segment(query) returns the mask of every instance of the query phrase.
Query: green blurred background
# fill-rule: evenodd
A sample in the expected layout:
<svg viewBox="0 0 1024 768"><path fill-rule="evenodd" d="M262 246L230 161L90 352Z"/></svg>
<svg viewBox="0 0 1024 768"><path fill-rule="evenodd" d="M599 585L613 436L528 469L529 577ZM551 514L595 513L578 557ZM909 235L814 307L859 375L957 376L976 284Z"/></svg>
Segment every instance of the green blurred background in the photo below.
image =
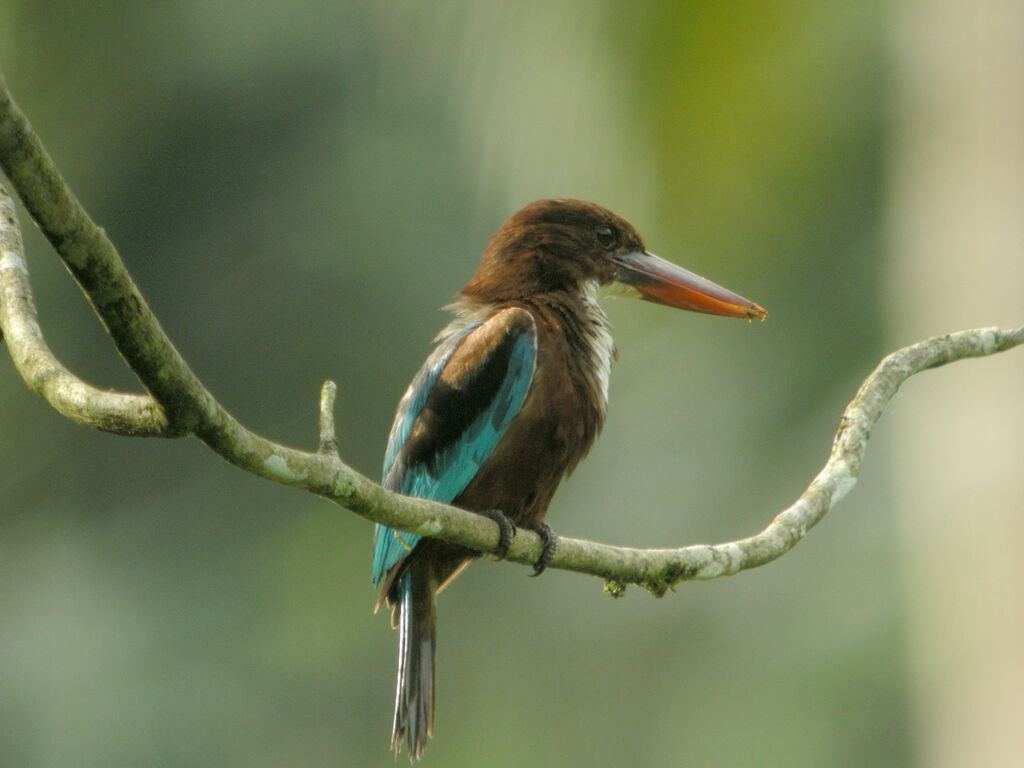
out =
<svg viewBox="0 0 1024 768"><path fill-rule="evenodd" d="M470 275L489 234L522 203L556 195L594 200L631 220L654 250L768 307L768 322L749 325L620 300L608 304L619 348L607 425L592 454L556 496L549 518L558 532L632 546L668 546L749 536L794 499L824 462L841 409L884 351L932 333L1020 319L1020 295L1001 316L941 320L905 330L906 293L928 281L890 271L895 152L903 138L907 19L880 2L611 3L564 0L519 3L303 2L141 3L2 0L0 7L0 71L86 207L108 232L171 337L213 393L250 428L289 445L315 445L317 388L326 377L337 380L340 453L355 468L376 478L395 404L447 318L439 310ZM0 764L15 766L387 766L396 640L384 616L371 614L370 523L330 504L234 470L196 441L131 440L78 429L50 409L0 360ZM424 764L451 766L897 766L932 762L914 666L914 593L903 562L913 542L894 505L898 453L884 432L899 413L881 424L856 490L796 551L765 569L711 583L683 585L660 602L633 588L622 601L604 597L600 581L554 571L534 581L521 566L477 563L440 600L437 727ZM98 386L137 388L56 258L23 217L37 301L49 343L69 367Z"/></svg>

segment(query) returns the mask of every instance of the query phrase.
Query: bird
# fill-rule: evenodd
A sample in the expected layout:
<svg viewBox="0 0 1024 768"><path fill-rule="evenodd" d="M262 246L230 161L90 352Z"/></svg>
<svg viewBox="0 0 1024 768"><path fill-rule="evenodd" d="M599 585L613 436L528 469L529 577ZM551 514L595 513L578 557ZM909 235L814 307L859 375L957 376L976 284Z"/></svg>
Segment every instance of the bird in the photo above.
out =
<svg viewBox="0 0 1024 768"><path fill-rule="evenodd" d="M584 458L600 431L606 415L610 368L616 353L608 319L597 302L600 293L632 296L675 308L730 317L764 319L766 311L753 302L647 251L639 234L625 219L594 203L566 198L531 202L506 220L490 239L477 270L447 308L456 316L435 338L436 345L401 398L387 442L381 484L392 491L447 503L492 518L499 526L498 558L505 554L518 527L538 532L544 545L533 574L541 573L556 552L557 541L544 517L559 482ZM386 603L399 634L398 663L391 746L397 756L405 743L412 763L421 757L434 726L435 596L481 553L437 539L375 525L372 567L377 609Z"/></svg>

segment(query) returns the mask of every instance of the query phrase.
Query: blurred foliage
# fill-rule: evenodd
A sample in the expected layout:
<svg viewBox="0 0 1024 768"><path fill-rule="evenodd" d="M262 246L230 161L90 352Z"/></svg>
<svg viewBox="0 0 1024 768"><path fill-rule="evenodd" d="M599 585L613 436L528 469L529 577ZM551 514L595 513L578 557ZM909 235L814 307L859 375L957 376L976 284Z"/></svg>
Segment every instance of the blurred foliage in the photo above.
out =
<svg viewBox="0 0 1024 768"><path fill-rule="evenodd" d="M518 206L540 197L569 196L598 201L634 222L652 250L729 286L770 309L769 321L753 326L617 300L609 308L620 349L608 425L593 453L556 497L550 517L557 531L624 544L661 546L747 536L793 499L822 463L841 407L881 352L879 225L886 87L883 10L877 2L618 3L559 0L517 3L146 3L7 0L0 8L0 70L82 201L111 235L171 337L214 393L248 426L280 441L313 446L318 385L336 379L341 455L359 470L376 477L394 405L446 317L437 311L469 275L490 232ZM384 617L370 613L369 524L323 502L239 473L193 441L135 441L86 432L53 413L0 364L0 458L0 765L394 765L387 751L396 641ZM624 600L608 600L596 581L556 572L533 582L520 567L478 563L440 601L437 736L426 754L427 765L904 765L910 760L901 609L882 563L892 554L883 445L872 452L858 491L798 550L774 566L735 579L683 587L659 602L631 589ZM26 219L27 244L43 328L69 367L101 386L135 386L77 291Z"/></svg>

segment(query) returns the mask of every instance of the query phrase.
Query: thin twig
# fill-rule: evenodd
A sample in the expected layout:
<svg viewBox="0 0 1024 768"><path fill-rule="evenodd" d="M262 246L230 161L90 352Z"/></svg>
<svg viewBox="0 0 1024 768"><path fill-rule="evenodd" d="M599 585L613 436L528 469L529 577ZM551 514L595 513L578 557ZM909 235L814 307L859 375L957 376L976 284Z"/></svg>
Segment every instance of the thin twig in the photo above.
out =
<svg viewBox="0 0 1024 768"><path fill-rule="evenodd" d="M328 380L322 385L320 397L319 424L319 435L318 452L326 454L338 454L338 444L335 429L334 411L337 388L335 382Z"/></svg>

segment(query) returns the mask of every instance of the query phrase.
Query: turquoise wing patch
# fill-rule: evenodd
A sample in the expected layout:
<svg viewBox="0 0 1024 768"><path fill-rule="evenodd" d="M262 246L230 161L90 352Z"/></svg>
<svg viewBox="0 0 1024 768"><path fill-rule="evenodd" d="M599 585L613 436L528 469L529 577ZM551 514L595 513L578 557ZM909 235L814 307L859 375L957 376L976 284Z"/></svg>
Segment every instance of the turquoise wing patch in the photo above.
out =
<svg viewBox="0 0 1024 768"><path fill-rule="evenodd" d="M404 494L449 503L461 493L494 450L523 403L533 377L536 361L536 334L532 328L512 339L507 355L487 364L505 366L500 382L486 402L472 404L479 410L474 414L459 414L460 419L472 416L459 434L442 445L427 460L405 465L401 449L437 383L439 375L459 345L479 324L465 329L440 345L431 355L417 374L401 401L390 436L384 462L383 485ZM378 585L388 572L407 556L421 537L415 534L398 531L378 524L375 530L373 561L374 584Z"/></svg>

